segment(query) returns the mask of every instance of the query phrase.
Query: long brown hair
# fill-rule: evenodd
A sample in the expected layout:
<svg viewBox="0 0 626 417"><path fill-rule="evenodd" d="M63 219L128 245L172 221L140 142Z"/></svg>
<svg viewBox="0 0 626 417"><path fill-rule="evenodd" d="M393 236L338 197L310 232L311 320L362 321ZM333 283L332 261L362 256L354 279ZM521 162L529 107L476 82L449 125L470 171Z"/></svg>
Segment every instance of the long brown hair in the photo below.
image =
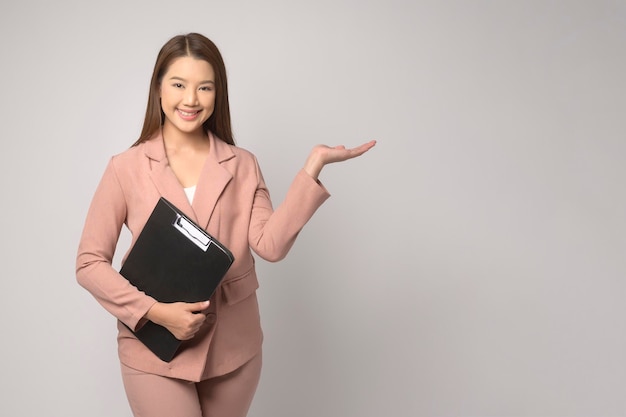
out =
<svg viewBox="0 0 626 417"><path fill-rule="evenodd" d="M149 139L160 129L165 118L161 108L160 99L160 87L162 79L171 64L175 59L187 56L206 61L212 66L215 76L216 93L214 111L207 121L202 125L205 133L211 132L224 142L234 145L234 140L231 125L228 95L226 70L223 59L216 45L203 35L196 33L190 33L185 35L178 35L169 40L161 49L157 57L151 81L148 102L143 126L140 138L132 145L135 146Z"/></svg>

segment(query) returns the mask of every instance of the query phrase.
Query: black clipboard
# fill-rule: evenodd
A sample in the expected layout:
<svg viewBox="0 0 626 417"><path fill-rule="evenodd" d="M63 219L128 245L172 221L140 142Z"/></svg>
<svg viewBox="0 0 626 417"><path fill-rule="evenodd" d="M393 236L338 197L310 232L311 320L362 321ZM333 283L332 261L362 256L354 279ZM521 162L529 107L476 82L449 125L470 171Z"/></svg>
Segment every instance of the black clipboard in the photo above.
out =
<svg viewBox="0 0 626 417"><path fill-rule="evenodd" d="M151 296L160 302L195 302L208 300L212 295L234 261L232 253L223 245L191 220L166 199L160 198L120 270L120 274L140 290ZM163 361L171 362L182 342L164 327L148 320L140 329L134 332L135 336Z"/></svg>

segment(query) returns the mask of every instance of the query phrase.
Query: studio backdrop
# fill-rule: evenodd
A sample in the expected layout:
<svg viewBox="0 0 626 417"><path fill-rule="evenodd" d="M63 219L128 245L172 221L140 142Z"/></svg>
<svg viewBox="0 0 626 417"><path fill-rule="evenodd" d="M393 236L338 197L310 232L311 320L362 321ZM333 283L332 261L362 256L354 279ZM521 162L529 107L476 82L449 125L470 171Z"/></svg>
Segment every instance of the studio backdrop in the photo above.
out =
<svg viewBox="0 0 626 417"><path fill-rule="evenodd" d="M0 4L0 112L2 216L1 347L3 389L0 416L131 416L120 379L115 322L75 280L74 259L88 205L109 158L131 146L141 131L152 68L160 46L174 35L197 31L212 39L222 51L227 66L235 141L256 155L277 206L312 146L319 144L354 146L374 138L378 146L361 158L325 168L320 178L332 195L303 230L287 259L277 264L257 260L264 341L264 370L250 416L347 417L414 416L626 416L626 163L626 2L613 0L531 1L392 0L246 1L118 1L96 2L35 0ZM121 235L115 266L128 247L129 235Z"/></svg>

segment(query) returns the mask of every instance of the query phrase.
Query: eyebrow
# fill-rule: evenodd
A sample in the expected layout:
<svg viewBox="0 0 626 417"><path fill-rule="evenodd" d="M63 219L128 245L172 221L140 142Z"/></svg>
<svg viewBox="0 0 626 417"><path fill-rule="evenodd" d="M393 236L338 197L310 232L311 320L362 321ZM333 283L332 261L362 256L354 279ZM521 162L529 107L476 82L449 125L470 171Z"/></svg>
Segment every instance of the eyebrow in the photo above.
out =
<svg viewBox="0 0 626 417"><path fill-rule="evenodd" d="M175 76L173 76L168 79L173 80L177 80L185 82L187 82L187 80L181 77ZM214 84L216 83L212 80L205 80L203 81L202 81L198 84Z"/></svg>

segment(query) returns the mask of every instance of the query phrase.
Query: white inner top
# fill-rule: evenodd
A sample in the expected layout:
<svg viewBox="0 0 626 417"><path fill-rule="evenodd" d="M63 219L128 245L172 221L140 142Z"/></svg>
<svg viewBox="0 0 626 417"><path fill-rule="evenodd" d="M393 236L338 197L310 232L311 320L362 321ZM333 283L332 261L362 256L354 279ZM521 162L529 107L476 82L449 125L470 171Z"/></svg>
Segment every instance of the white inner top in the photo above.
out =
<svg viewBox="0 0 626 417"><path fill-rule="evenodd" d="M195 185L190 187L184 188L185 193L190 203L190 205L193 201L194 196L196 188L196 186Z"/></svg>

